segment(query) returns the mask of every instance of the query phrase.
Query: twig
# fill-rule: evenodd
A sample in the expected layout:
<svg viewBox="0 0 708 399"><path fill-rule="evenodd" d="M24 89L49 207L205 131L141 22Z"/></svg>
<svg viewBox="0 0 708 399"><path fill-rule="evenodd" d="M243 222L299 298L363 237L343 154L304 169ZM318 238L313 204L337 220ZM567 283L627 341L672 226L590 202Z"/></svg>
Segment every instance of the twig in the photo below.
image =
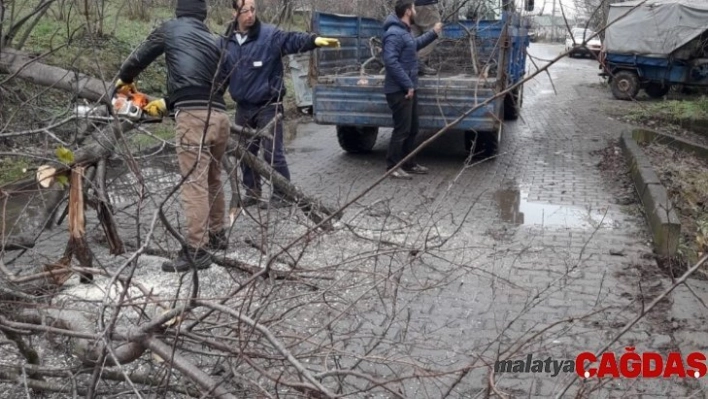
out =
<svg viewBox="0 0 708 399"><path fill-rule="evenodd" d="M610 341L597 351L595 355L599 357L603 353L608 349L633 327L637 323L643 318L658 304L676 288L682 284L708 260L708 254L702 257L695 265L690 268L668 288L655 298L648 306L644 307L640 313L630 322L625 325ZM561 398L575 382L578 376L574 375L569 383L565 387L555 398Z"/></svg>
<svg viewBox="0 0 708 399"><path fill-rule="evenodd" d="M319 383L291 353L286 349L284 345L279 342L266 327L258 323L244 314L240 313L229 307L201 300L195 300L196 304L228 314L240 320L261 333L271 344L274 348L280 352L301 375L312 384L321 392L331 398L336 396L325 387Z"/></svg>

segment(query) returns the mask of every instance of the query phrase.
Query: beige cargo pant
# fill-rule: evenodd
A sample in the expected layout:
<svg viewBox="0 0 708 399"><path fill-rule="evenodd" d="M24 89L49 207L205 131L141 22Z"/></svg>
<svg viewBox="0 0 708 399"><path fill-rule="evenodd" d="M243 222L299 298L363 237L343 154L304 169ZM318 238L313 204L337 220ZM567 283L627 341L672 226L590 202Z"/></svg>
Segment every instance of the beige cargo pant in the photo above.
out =
<svg viewBox="0 0 708 399"><path fill-rule="evenodd" d="M424 33L430 31L437 22L441 22L441 17L436 4L431 4L433 5L415 6L416 12L415 23L410 27L414 37L419 37ZM425 63L428 63L428 58L434 49L438 41L437 39L429 45L418 51L419 59Z"/></svg>
<svg viewBox="0 0 708 399"><path fill-rule="evenodd" d="M182 176L186 176L193 169L181 188L181 196L187 224L187 243L195 249L204 247L208 240L208 232L216 232L224 229L225 205L223 186L221 182L221 162L226 149L230 132L230 122L226 113L212 109L209 116L208 110L193 110L179 110L176 115L176 133L177 153L179 165ZM199 148L204 134L203 146Z"/></svg>

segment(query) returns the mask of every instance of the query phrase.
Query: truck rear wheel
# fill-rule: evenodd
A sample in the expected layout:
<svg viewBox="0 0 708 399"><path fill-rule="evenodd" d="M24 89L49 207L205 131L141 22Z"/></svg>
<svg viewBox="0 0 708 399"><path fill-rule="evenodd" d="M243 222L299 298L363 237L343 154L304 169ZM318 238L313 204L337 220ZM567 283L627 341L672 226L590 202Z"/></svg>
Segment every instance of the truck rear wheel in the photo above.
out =
<svg viewBox="0 0 708 399"><path fill-rule="evenodd" d="M664 96L668 93L670 89L670 85L666 85L659 83L653 82L647 84L644 88L644 90L650 97L655 98L660 98Z"/></svg>
<svg viewBox="0 0 708 399"><path fill-rule="evenodd" d="M611 83L611 89L614 97L621 100L631 100L637 97L640 88L639 78L635 71L623 70L615 73Z"/></svg>
<svg viewBox="0 0 708 399"><path fill-rule="evenodd" d="M474 144L474 152L481 155L482 157L487 158L494 156L498 153L500 142L500 131L482 132L466 131L464 135L465 145L465 150L468 154L472 152Z"/></svg>
<svg viewBox="0 0 708 399"><path fill-rule="evenodd" d="M511 91L505 95L504 100L504 120L516 120L518 119L523 100L523 90L517 87L517 88Z"/></svg>
<svg viewBox="0 0 708 399"><path fill-rule="evenodd" d="M342 125L338 125L336 128L338 141L342 149L350 153L366 153L372 150L376 142L378 134L378 127L371 127Z"/></svg>

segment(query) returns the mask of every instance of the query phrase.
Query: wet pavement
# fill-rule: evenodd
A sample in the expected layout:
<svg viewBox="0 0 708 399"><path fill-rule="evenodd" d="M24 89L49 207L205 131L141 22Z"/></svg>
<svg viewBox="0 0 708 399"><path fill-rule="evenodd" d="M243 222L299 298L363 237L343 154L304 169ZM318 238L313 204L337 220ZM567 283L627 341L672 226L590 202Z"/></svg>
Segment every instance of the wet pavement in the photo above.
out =
<svg viewBox="0 0 708 399"><path fill-rule="evenodd" d="M637 203L620 205L627 194L626 176L609 177L600 171L601 153L627 126L607 117L603 110L614 102L608 88L600 88L596 61L565 58L550 69L550 78L544 73L525 86L522 118L506 124L498 158L466 166L462 133L449 132L422 151L417 160L432 172L409 181L385 180L347 210L334 232L314 236L288 253L308 270L321 270L332 281L317 282L325 294L277 282L277 300L264 300L249 310L280 316L283 297L298 305L274 327L277 333L307 334L335 344L344 361L372 356L360 367L385 379L395 374L421 376L407 379L396 387L406 397L440 397L453 385L449 397L468 398L487 395L494 360L535 358L574 359L579 352L599 350L671 283L652 260L650 239ZM287 149L293 180L304 192L341 205L358 196L384 173L386 147L391 132L382 131L372 154L350 155L339 148L334 127L304 123ZM639 352L708 350L708 334L704 332L708 284L691 279L690 290L680 287L610 348L619 354L630 344ZM231 255L257 264L265 258L243 242L246 237L265 240L269 254L305 232L310 223L295 209L268 213L251 210L237 221L231 237ZM582 393L589 397L705 397L704 379L592 379L574 385L564 397ZM549 397L559 394L572 379L573 373L496 373L496 391L518 397ZM121 210L121 233L134 238L137 226L125 215L135 214L136 180L125 173L112 184L112 199ZM154 197L142 203L143 219L154 216L155 206L176 182L174 167L142 168ZM161 258L144 257L135 277L166 294L185 281L156 272ZM217 297L244 278L214 266L203 274L202 295ZM26 256L49 259L66 241L48 239ZM562 50L562 46L533 43L530 53L549 60ZM169 218L183 225L178 197L168 201ZM121 261L100 254L101 265L112 269ZM84 288L73 285L68 296L89 297ZM368 346L373 335L386 338L374 346ZM162 243L164 230L157 227L155 238ZM99 237L101 229L93 225L89 231ZM145 219L139 230L150 230Z"/></svg>
<svg viewBox="0 0 708 399"><path fill-rule="evenodd" d="M626 179L603 176L598 166L602 159L600 152L628 126L608 118L604 110L614 102L608 88L601 87L596 60L565 58L550 69L550 78L544 73L525 86L524 105L519 121L506 123L499 158L465 168L462 135L454 132L440 138L420 154L418 162L432 169L429 176L415 176L412 181L386 180L360 201L364 204L385 202L392 214L412 222L419 230L451 238L447 245L461 249L453 256L449 253L425 260L405 272L410 279L420 278L418 267L430 273L427 277L460 281L413 296L407 306L414 316L409 328L420 335L415 340L421 347L436 346L440 360L459 367L476 356L520 359L529 354L569 359L581 352L599 350L654 297L672 284L651 260L650 238L637 204L619 205L627 192ZM289 154L294 180L308 192L345 203L383 175L389 132L382 131L372 155L347 155L337 145L334 128L309 124L301 125ZM628 344L636 345L638 352L707 349L706 334L686 342L685 338L702 329L705 306L681 286L651 316L641 321L611 348L620 354ZM589 397L663 397L706 396L697 380L592 380L582 385ZM522 374L497 375L498 390L524 397L548 397L561 391L570 376ZM471 397L488 388L488 369L481 367L465 377L455 393L461 397ZM529 52L542 59L552 59L563 49L559 46L533 43ZM703 300L708 299L706 282L691 280L691 288ZM532 334L565 318L573 322L561 323L531 339ZM577 384L565 395L571 398L581 385ZM685 308L679 315L672 309Z"/></svg>

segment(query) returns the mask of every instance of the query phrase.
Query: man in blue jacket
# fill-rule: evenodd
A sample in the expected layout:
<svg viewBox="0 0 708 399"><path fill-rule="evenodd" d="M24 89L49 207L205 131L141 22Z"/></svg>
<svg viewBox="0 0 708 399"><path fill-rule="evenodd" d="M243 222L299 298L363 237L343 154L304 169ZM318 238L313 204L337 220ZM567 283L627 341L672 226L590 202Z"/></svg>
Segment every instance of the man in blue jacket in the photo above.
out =
<svg viewBox="0 0 708 399"><path fill-rule="evenodd" d="M411 33L411 25L416 15L414 0L397 0L395 7L395 15L389 15L384 23L384 33L382 41L384 65L386 70L384 86L387 102L393 114L394 127L389 145L387 156L387 170L391 169L412 151L418 129L417 90L419 67L417 51L432 43L438 36L443 28L440 22L435 24L432 30L416 38ZM427 168L410 161L392 173L392 177L410 179L410 173L423 174L428 172Z"/></svg>
<svg viewBox="0 0 708 399"><path fill-rule="evenodd" d="M318 47L339 47L339 40L320 37L314 34L301 32L285 32L272 25L263 23L256 17L256 4L254 0L233 0L234 20L221 43L221 48L225 51L222 62L222 73L229 81L229 93L237 105L236 124L258 129L265 126L279 113L283 112L282 100L285 94L282 57L286 55L310 51ZM256 157L263 143L264 159L280 174L290 181L290 174L285 157L282 121L278 121L272 133L274 140L262 139L254 139L249 142L247 148ZM244 162L242 162L243 182L247 192L241 202L244 207L255 205L260 202L261 190L260 176ZM269 203L263 203L262 208L288 206L283 194L274 189Z"/></svg>

